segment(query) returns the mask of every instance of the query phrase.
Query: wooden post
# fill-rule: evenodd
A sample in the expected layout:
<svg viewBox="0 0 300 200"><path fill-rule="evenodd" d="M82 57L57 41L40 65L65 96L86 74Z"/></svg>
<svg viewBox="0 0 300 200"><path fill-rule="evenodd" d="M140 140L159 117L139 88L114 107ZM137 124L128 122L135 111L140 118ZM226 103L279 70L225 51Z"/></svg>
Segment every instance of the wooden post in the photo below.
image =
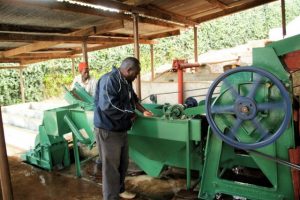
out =
<svg viewBox="0 0 300 200"><path fill-rule="evenodd" d="M23 71L21 67L19 70L20 85L20 89L21 93L22 102L25 103L25 95L24 84Z"/></svg>
<svg viewBox="0 0 300 200"><path fill-rule="evenodd" d="M139 18L138 14L134 13L132 14L133 20L134 36L134 52L135 56L139 61L140 57L139 42L139 37L138 24ZM139 99L140 98L141 100L141 78L139 74L136 79L136 93Z"/></svg>
<svg viewBox="0 0 300 200"><path fill-rule="evenodd" d="M198 36L197 32L197 28L195 25L193 31L194 29L194 60L196 64L198 61L198 45L197 34Z"/></svg>
<svg viewBox="0 0 300 200"><path fill-rule="evenodd" d="M151 44L150 45L150 52L151 56L150 54L151 64L151 80L154 80L155 76L154 67L154 47L153 46L155 45Z"/></svg>
<svg viewBox="0 0 300 200"><path fill-rule="evenodd" d="M74 79L75 76L75 63L74 58L71 59L72 63L72 75Z"/></svg>
<svg viewBox="0 0 300 200"><path fill-rule="evenodd" d="M88 66L88 59L87 44L85 40L82 44L82 52L83 56L83 60Z"/></svg>
<svg viewBox="0 0 300 200"><path fill-rule="evenodd" d="M11 180L9 167L7 155L5 140L3 125L2 115L1 110L1 105L0 108L0 179L2 192L2 196L3 200L13 200L13 194Z"/></svg>
<svg viewBox="0 0 300 200"><path fill-rule="evenodd" d="M281 6L282 20L282 29L283 39L286 35L286 21L285 6L285 0L281 0Z"/></svg>

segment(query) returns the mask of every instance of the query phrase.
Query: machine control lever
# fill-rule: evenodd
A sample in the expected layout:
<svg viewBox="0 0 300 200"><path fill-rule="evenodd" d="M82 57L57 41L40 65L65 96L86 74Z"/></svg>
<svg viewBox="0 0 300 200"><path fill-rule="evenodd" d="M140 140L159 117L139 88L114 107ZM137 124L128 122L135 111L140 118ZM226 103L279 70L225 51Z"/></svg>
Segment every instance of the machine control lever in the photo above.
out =
<svg viewBox="0 0 300 200"><path fill-rule="evenodd" d="M273 157L264 153L256 151L257 150L247 150L247 152L250 152L265 158L276 162L277 163L284 165L289 167L300 171L300 166L289 162L278 158Z"/></svg>

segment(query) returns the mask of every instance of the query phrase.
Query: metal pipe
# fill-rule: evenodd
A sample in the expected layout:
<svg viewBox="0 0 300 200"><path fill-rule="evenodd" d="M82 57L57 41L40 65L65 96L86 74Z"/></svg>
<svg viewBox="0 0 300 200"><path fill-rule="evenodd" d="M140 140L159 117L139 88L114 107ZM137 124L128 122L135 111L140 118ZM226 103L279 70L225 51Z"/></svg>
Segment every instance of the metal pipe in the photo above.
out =
<svg viewBox="0 0 300 200"><path fill-rule="evenodd" d="M1 110L1 105L0 107L0 179L2 192L2 196L3 200L13 200L13 193L12 189L10 173L7 155L6 148L4 132L3 125L2 115Z"/></svg>
<svg viewBox="0 0 300 200"><path fill-rule="evenodd" d="M183 97L184 99L183 94L184 96L183 91L183 69L179 68L177 69L178 79L178 104L183 104Z"/></svg>

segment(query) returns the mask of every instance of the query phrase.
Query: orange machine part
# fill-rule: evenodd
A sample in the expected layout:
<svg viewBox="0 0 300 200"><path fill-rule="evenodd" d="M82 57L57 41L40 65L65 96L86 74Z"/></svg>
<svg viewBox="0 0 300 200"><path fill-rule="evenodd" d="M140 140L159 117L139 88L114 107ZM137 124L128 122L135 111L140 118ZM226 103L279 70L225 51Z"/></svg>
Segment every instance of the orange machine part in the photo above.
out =
<svg viewBox="0 0 300 200"><path fill-rule="evenodd" d="M294 189L294 193L295 199L300 199L300 173L299 171L295 169L291 169L293 181ZM300 163L300 147L295 148L297 149L291 149L289 150L290 162L299 165Z"/></svg>
<svg viewBox="0 0 300 200"><path fill-rule="evenodd" d="M295 71L300 70L300 50L296 51L289 53L285 55L284 55L283 59L289 71Z"/></svg>

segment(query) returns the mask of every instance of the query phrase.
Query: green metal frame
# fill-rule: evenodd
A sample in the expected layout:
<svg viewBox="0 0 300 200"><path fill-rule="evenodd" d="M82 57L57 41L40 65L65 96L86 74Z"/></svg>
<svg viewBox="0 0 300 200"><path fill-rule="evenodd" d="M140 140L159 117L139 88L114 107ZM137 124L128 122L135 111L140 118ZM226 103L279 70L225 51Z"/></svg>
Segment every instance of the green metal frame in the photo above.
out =
<svg viewBox="0 0 300 200"><path fill-rule="evenodd" d="M186 169L187 179L187 188L190 189L191 185L191 170L197 170L202 171L203 163L199 158L199 155L201 151L201 147L200 142L202 137L201 132L201 120L194 120L190 119L182 120L172 120L162 119L161 117L153 118L148 118L140 116L136 121L132 129L128 132L129 136L130 156L138 166L139 166L150 176L158 177L165 166L172 166Z"/></svg>
<svg viewBox="0 0 300 200"><path fill-rule="evenodd" d="M216 194L226 194L251 199L263 200L268 199L294 199L293 183L290 168L286 166L279 164L272 160L268 160L250 152L251 153L240 155L235 152L233 148L224 143L213 134L209 133L206 145L205 156L205 161L199 194L199 198L204 199L214 199ZM281 56L287 53L300 49L300 35L273 43L264 48L258 48L253 50L253 63L254 67L258 67L268 71L275 75L286 87L288 91L292 94L292 84L290 75L284 70L284 65L281 61ZM254 184L237 181L233 181L222 178L224 171L235 166L240 166L260 169L272 186L267 187L265 186L259 186L259 183ZM288 161L289 160L288 149L295 148L293 119L291 119L290 125L279 139L275 143L256 150L273 157ZM242 85L251 83L247 77L239 76L229 81L238 88L243 87ZM260 90L258 96L262 98L269 96L271 91L267 90ZM276 117L270 120L274 125L276 118L282 114L278 113L269 117ZM226 105L228 98L222 97L221 101ZM227 92L223 87L222 95ZM267 125L272 128L272 123Z"/></svg>

